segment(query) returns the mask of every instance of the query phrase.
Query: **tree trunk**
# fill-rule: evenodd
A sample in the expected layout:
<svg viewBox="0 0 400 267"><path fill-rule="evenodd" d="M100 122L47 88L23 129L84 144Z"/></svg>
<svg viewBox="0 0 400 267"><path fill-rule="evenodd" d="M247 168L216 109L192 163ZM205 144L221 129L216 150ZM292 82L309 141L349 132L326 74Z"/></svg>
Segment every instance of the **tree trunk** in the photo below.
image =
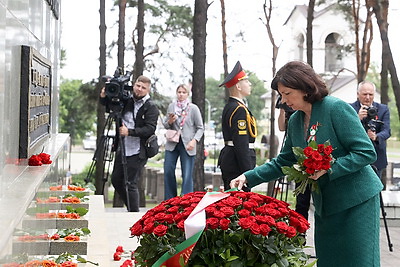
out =
<svg viewBox="0 0 400 267"><path fill-rule="evenodd" d="M269 39L272 45L273 54L272 61L272 76L274 77L276 73L276 62L278 54L279 48L276 44L272 33L271 26L272 4L272 0L269 0L269 5L267 5L267 0L265 0L263 5L263 9L266 21L264 24L266 27ZM271 159L276 157L278 149L278 145L275 141L275 112L276 98L277 92L274 90L272 90L270 108L271 106L270 130L270 138L269 142L270 146L269 157ZM268 182L267 196L273 196L275 182Z"/></svg>
<svg viewBox="0 0 400 267"><path fill-rule="evenodd" d="M364 33L363 31L362 47L360 52L357 48L357 57L361 57L357 63L358 69L357 77L358 79L358 83L364 81L368 73L368 71L370 63L370 54L371 46L373 38L373 31L372 20L371 18L373 13L371 7L369 7L366 3L367 15L367 16L365 20ZM358 16L356 20L359 20Z"/></svg>
<svg viewBox="0 0 400 267"><path fill-rule="evenodd" d="M220 0L221 4L221 22L222 34L223 54L224 78L225 77L227 77L228 73L228 67L227 56L228 58L227 52L227 48L226 31L226 27L225 8L225 4L224 0ZM225 87L225 102L227 102L230 96L228 88Z"/></svg>
<svg viewBox="0 0 400 267"><path fill-rule="evenodd" d="M309 0L308 10L307 15L307 30L306 34L307 58L307 62L312 68L313 64L313 23L314 15L313 17L314 12L315 0Z"/></svg>
<svg viewBox="0 0 400 267"><path fill-rule="evenodd" d="M383 66L387 67L391 77L392 86L395 97L397 110L400 116L400 86L396 68L394 62L392 54L388 37L388 28L387 17L388 11L389 1L385 0L380 1L376 0L371 2L373 2L373 10L375 14L379 28L382 44L382 68ZM381 103L388 104L387 88L381 88ZM385 86L385 84L382 84L383 77L381 75L381 86ZM384 75L386 73L380 73Z"/></svg>
<svg viewBox="0 0 400 267"><path fill-rule="evenodd" d="M99 9L100 17L100 24L99 28L100 30L100 34L99 55L100 53L99 62L99 81L96 87L96 92L97 90L99 96L101 90L104 86L104 82L102 80L102 76L106 75L106 34L105 11L105 0L100 0L100 11ZM96 162L95 169L95 185L96 189L95 194L98 195L102 194L104 190L104 184L103 180L104 172L103 158L98 158ZM102 136L105 123L105 106L98 104L97 107L97 148Z"/></svg>
<svg viewBox="0 0 400 267"><path fill-rule="evenodd" d="M125 18L126 4L127 4L126 0L119 0L119 13L118 34L118 39L117 43L118 51L117 53L118 67L121 67L123 71L124 69L124 61L125 41Z"/></svg>
<svg viewBox="0 0 400 267"><path fill-rule="evenodd" d="M195 0L193 34L194 51L193 56L193 73L192 96L192 100L199 108L201 112L203 120L204 122L205 106L205 73L206 51L206 33L207 13L208 5L207 1L201 0ZM194 191L203 191L205 186L204 177L204 136L197 145L196 157L194 171Z"/></svg>
<svg viewBox="0 0 400 267"><path fill-rule="evenodd" d="M134 79L143 74L144 66L144 34L145 30L144 21L144 0L138 0L137 7L138 11L137 20L137 42L132 42L135 43L135 55L134 74Z"/></svg>
<svg viewBox="0 0 400 267"><path fill-rule="evenodd" d="M382 44L382 51L381 74L381 82L380 87L381 99L381 103L388 104L388 68L390 60L391 54L388 37L388 30L387 15L388 1L386 5L383 3L387 1L374 1L373 9L376 17L380 32ZM386 7L386 11L384 10ZM382 8L381 6L382 3Z"/></svg>

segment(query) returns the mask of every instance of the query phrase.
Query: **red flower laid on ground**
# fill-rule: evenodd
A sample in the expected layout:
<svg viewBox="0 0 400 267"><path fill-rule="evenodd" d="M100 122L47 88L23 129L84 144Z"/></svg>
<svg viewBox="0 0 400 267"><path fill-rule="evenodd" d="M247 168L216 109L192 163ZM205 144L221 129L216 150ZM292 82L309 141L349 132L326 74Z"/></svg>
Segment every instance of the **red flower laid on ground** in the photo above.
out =
<svg viewBox="0 0 400 267"><path fill-rule="evenodd" d="M68 190L73 191L85 191L85 188L78 186L72 185L68 185Z"/></svg>
<svg viewBox="0 0 400 267"><path fill-rule="evenodd" d="M115 262L116 261L120 261L121 259L121 252L115 252L113 256Z"/></svg>
<svg viewBox="0 0 400 267"><path fill-rule="evenodd" d="M133 267L133 263L132 260L127 259L127 261L126 259L120 267Z"/></svg>
<svg viewBox="0 0 400 267"><path fill-rule="evenodd" d="M67 197L63 199L62 202L65 203L70 203L77 204L81 203L81 200L77 197Z"/></svg>
<svg viewBox="0 0 400 267"><path fill-rule="evenodd" d="M51 164L52 162L50 158L50 155L45 153L41 153L38 155L40 158L42 163L45 164Z"/></svg>
<svg viewBox="0 0 400 267"><path fill-rule="evenodd" d="M60 235L56 233L57 234L53 234L50 238L52 240L59 240L60 239Z"/></svg>
<svg viewBox="0 0 400 267"><path fill-rule="evenodd" d="M73 234L66 236L64 238L65 241L69 242L73 242L80 241L80 237L75 235L71 235Z"/></svg>
<svg viewBox="0 0 400 267"><path fill-rule="evenodd" d="M31 156L28 161L28 165L31 166L40 166L44 164L51 164L52 162L50 159L50 155L45 153L39 153L41 154L33 155Z"/></svg>
<svg viewBox="0 0 400 267"><path fill-rule="evenodd" d="M78 264L71 261L65 261L67 262L63 262L61 265L61 267L77 267L78 265Z"/></svg>
<svg viewBox="0 0 400 267"><path fill-rule="evenodd" d="M40 157L37 155L32 155L29 159L28 161L28 165L31 166L41 166L43 164Z"/></svg>
<svg viewBox="0 0 400 267"><path fill-rule="evenodd" d="M57 185L59 186L50 186L49 189L51 191L58 191L62 190L62 185Z"/></svg>

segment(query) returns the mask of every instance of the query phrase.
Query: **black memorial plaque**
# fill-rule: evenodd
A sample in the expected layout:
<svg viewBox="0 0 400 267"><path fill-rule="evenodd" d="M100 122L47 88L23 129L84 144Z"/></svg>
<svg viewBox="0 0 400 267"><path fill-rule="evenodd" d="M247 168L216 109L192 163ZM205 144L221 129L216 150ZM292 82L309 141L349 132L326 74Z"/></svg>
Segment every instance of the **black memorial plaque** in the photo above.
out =
<svg viewBox="0 0 400 267"><path fill-rule="evenodd" d="M42 56L39 52L28 46L21 46L21 80L20 103L20 127L19 150L19 158L26 158L30 157L32 153L48 139L50 135L51 111L51 62Z"/></svg>

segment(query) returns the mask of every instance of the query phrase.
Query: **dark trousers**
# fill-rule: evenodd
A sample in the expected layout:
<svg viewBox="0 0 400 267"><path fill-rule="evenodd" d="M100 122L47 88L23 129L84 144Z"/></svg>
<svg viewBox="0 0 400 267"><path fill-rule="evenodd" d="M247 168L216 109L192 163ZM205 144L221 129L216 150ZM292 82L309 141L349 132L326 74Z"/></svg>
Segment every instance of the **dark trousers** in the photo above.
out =
<svg viewBox="0 0 400 267"><path fill-rule="evenodd" d="M139 155L135 155L126 157L127 179L125 179L121 153L117 151L116 156L114 163L114 166L111 180L116 192L118 193L130 212L139 212L139 180L141 172L143 168L147 161L147 159L140 159Z"/></svg>
<svg viewBox="0 0 400 267"><path fill-rule="evenodd" d="M296 200L296 202L295 211L301 214L304 218L308 220L308 213L310 205L311 193L311 187L309 186L308 185L304 193L305 194L301 194L297 195ZM298 184L296 184L296 186L297 188Z"/></svg>

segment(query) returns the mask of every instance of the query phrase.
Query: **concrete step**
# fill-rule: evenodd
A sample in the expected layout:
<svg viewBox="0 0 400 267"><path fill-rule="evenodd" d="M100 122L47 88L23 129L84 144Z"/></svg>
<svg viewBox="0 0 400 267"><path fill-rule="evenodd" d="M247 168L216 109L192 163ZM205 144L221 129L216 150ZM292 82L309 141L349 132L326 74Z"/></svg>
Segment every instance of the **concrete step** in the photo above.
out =
<svg viewBox="0 0 400 267"><path fill-rule="evenodd" d="M56 229L77 228L83 228L88 227L88 220L83 217L82 217L78 219L60 219L56 218L52 219L39 219L33 218L30 216L28 216L23 219L22 223L22 227L24 228L41 230L48 229Z"/></svg>
<svg viewBox="0 0 400 267"><path fill-rule="evenodd" d="M42 241L28 242L13 242L13 253L18 254L22 254L26 253L30 255L59 255L66 252L73 255L79 254L80 255L87 255L87 242L85 236L80 240L82 241L67 242L63 240Z"/></svg>

